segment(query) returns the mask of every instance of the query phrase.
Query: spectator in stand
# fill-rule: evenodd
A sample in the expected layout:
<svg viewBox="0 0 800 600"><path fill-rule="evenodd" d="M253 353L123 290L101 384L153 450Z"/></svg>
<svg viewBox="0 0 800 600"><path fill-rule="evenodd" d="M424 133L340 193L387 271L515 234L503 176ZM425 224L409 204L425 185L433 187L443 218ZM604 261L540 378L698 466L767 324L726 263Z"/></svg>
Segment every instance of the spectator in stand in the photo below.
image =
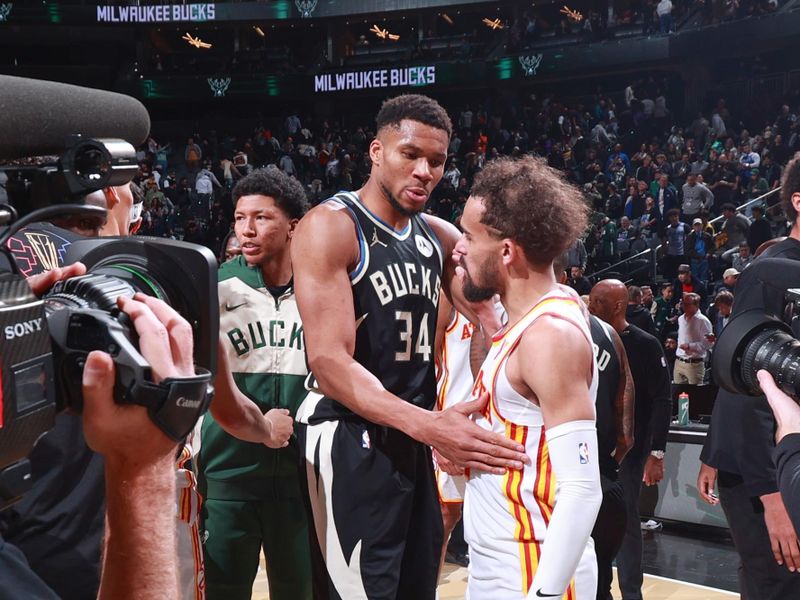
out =
<svg viewBox="0 0 800 600"><path fill-rule="evenodd" d="M715 291L716 295L722 291L727 291L733 293L740 274L740 272L732 267L724 270L722 281L717 287Z"/></svg>
<svg viewBox="0 0 800 600"><path fill-rule="evenodd" d="M621 143L617 143L614 147L614 151L610 155L607 162L607 171L609 168L617 158L621 161L625 168L625 173L630 173L632 168L630 160L627 154L623 151Z"/></svg>
<svg viewBox="0 0 800 600"><path fill-rule="evenodd" d="M775 189L779 186L782 173L782 167L774 162L773 158L771 153L767 153L762 158L760 169L761 175L767 182L767 186L769 190Z"/></svg>
<svg viewBox="0 0 800 600"><path fill-rule="evenodd" d="M692 161L690 173L694 174L698 176L698 182L702 184L709 173L709 162L705 160L701 154L697 154L694 161Z"/></svg>
<svg viewBox="0 0 800 600"><path fill-rule="evenodd" d="M734 294L726 290L720 290L715 297L713 306L709 310L708 318L712 324L714 339L718 338L720 334L729 321L730 316L734 299Z"/></svg>
<svg viewBox="0 0 800 600"><path fill-rule="evenodd" d="M744 241L740 242L738 254L733 257L732 268L736 270L740 273L752 262L753 257L749 243Z"/></svg>
<svg viewBox="0 0 800 600"><path fill-rule="evenodd" d="M616 223L603 214L600 224L601 224L601 230L600 247L598 257L601 261L609 264L615 262L619 257L617 246L618 236Z"/></svg>
<svg viewBox="0 0 800 600"><path fill-rule="evenodd" d="M711 122L711 130L713 135L715 139L724 139L727 135L727 131L726 126L722 117L720 113L720 108L716 107L712 113Z"/></svg>
<svg viewBox="0 0 800 600"><path fill-rule="evenodd" d="M642 306L650 313L655 300L651 285L643 285L640 286L642 293ZM652 319L652 313L651 316Z"/></svg>
<svg viewBox="0 0 800 600"><path fill-rule="evenodd" d="M682 188L682 215L684 219L692 219L699 216L699 213L703 210L708 210L712 207L714 200L714 194L703 184L698 182L696 173L690 172L687 177L687 181Z"/></svg>
<svg viewBox="0 0 800 600"><path fill-rule="evenodd" d="M569 286L576 290L577 294L582 296L590 293L592 286L591 281L585 276L583 267L578 265L570 267L570 277L568 282Z"/></svg>
<svg viewBox="0 0 800 600"><path fill-rule="evenodd" d="M616 184L612 182L607 185L607 197L605 207L605 211L611 219L616 220L620 219L623 214L624 208L624 204L622 198L618 192Z"/></svg>
<svg viewBox="0 0 800 600"><path fill-rule="evenodd" d="M682 188L687 180L688 176L691 171L691 163L689 159L689 155L687 152L683 152L679 161L673 164L673 180L677 188Z"/></svg>
<svg viewBox="0 0 800 600"><path fill-rule="evenodd" d="M628 286L628 301L626 309L625 318L629 323L638 327L651 335L656 336L656 329L651 314L642 304L643 298L643 294L641 288L637 286Z"/></svg>
<svg viewBox="0 0 800 600"><path fill-rule="evenodd" d="M715 212L720 212L721 206L732 201L738 187L740 179L737 170L732 167L727 154L717 155L716 151L712 149L708 180L709 187L714 195L714 208Z"/></svg>
<svg viewBox="0 0 800 600"><path fill-rule="evenodd" d="M740 169L740 173L743 179L749 179L751 169L756 169L760 166L761 158L759 154L752 150L752 146L748 141L742 144L741 153L738 160Z"/></svg>
<svg viewBox="0 0 800 600"><path fill-rule="evenodd" d="M707 284L709 277L709 259L711 258L714 247L712 236L702 229L704 225L702 218L695 218L692 224L693 230L689 233L686 243L686 255L690 260L692 276Z"/></svg>
<svg viewBox="0 0 800 600"><path fill-rule="evenodd" d="M673 381L677 384L702 385L704 380L705 368L705 360L709 350L713 344L713 330L710 321L700 311L700 296L696 293L685 293L682 300L684 313L678 320L678 347L676 353L676 361L673 374Z"/></svg>
<svg viewBox="0 0 800 600"><path fill-rule="evenodd" d="M207 162L204 168L199 171L195 180L196 203L195 208L196 215L205 220L209 218L213 199L214 187L221 188L222 186L211 170L211 163Z"/></svg>
<svg viewBox="0 0 800 600"><path fill-rule="evenodd" d="M747 241L750 227L750 223L747 218L739 213L736 207L732 204L726 204L722 206L722 211L724 220L720 231L715 240L717 248L715 252L715 256L723 265L731 264L732 260L734 254L738 253L739 244L743 241Z"/></svg>
<svg viewBox="0 0 800 600"><path fill-rule="evenodd" d="M662 217L674 208L679 208L678 204L677 191L670 183L668 175L662 173L658 178L658 188L654 195L656 202L656 206L659 212Z"/></svg>
<svg viewBox="0 0 800 600"><path fill-rule="evenodd" d="M667 216L669 223L665 231L665 242L666 250L663 259L663 272L665 277L669 280L673 279L678 271L678 266L686 262L686 250L685 243L689 228L687 224L680 221L680 214L677 208L668 211Z"/></svg>
<svg viewBox="0 0 800 600"><path fill-rule="evenodd" d="M636 238L637 231L635 227L628 216L623 216L620 220L618 231L618 242L625 242L629 243Z"/></svg>
<svg viewBox="0 0 800 600"><path fill-rule="evenodd" d="M194 172L200 167L203 156L202 148L195 142L193 137L188 138L184 153L184 160L187 168L190 172Z"/></svg>
<svg viewBox="0 0 800 600"><path fill-rule="evenodd" d="M666 282L661 285L660 292L660 296L655 299L650 309L651 316L655 325L657 336L661 339L665 338L666 333L675 328L677 320L677 316L674 305L672 301L673 295L673 288L671 282Z"/></svg>
<svg viewBox="0 0 800 600"><path fill-rule="evenodd" d="M667 34L671 31L672 23L672 15L673 5L671 0L660 0L656 7L656 13L659 19L659 30L661 34Z"/></svg>
<svg viewBox="0 0 800 600"><path fill-rule="evenodd" d="M645 182L649 186L651 182L655 179L656 173L656 169L652 162L652 157L646 153L643 158L641 166L636 169L635 174L636 180Z"/></svg>
<svg viewBox="0 0 800 600"><path fill-rule="evenodd" d="M588 258L587 251L584 242L580 238L576 238L575 242L566 250L567 258L567 267L570 268L576 266L580 267L585 270Z"/></svg>
<svg viewBox="0 0 800 600"><path fill-rule="evenodd" d="M654 237L658 239L662 238L664 234L664 222L661 214L655 204L655 200L652 196L648 196L645 200L645 212L640 220L641 234L647 238Z"/></svg>
<svg viewBox="0 0 800 600"><path fill-rule="evenodd" d="M747 235L747 243L751 251L753 255L761 244L773 238L772 232L769 221L764 216L764 210L762 204L755 204L752 208L752 215L753 219L749 227Z"/></svg>
<svg viewBox="0 0 800 600"><path fill-rule="evenodd" d="M750 172L750 176L746 190L746 200L749 201L757 199L767 193L770 189L767 180L761 176L759 169L752 169ZM746 209L746 215L751 217L753 205L749 205Z"/></svg>
<svg viewBox="0 0 800 600"><path fill-rule="evenodd" d="M691 269L688 264L681 264L678 268L678 273L677 277L673 282L673 302L676 306L683 300L684 294L693 293L697 295L700 299L701 304L705 305L706 299L708 294L706 286L700 281L692 276Z"/></svg>

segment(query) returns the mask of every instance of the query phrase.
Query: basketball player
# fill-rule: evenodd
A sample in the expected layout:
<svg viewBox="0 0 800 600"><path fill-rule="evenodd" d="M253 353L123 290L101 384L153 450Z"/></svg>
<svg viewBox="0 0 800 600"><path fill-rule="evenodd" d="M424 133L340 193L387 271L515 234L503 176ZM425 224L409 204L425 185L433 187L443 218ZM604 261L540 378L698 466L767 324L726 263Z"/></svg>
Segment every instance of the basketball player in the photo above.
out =
<svg viewBox="0 0 800 600"><path fill-rule="evenodd" d="M298 226L291 250L298 304L304 325L310 370L309 393L297 413L297 429L317 543L312 545L315 595L320 598L434 600L442 538L442 522L433 473L430 446L460 466L503 473L528 461L521 444L476 427L468 416L484 406L486 398L433 413L435 402L434 343L438 299L443 289L461 312L473 313L462 299L450 256L460 235L453 225L421 213L430 194L442 176L452 124L441 105L423 95L405 95L386 101L377 117L377 136L370 144L371 174L365 186L356 192L340 194L311 210Z"/></svg>
<svg viewBox="0 0 800 600"><path fill-rule="evenodd" d="M275 168L257 170L238 181L232 193L235 204L234 228L242 254L223 264L219 271L219 296L222 354L231 366L236 386L255 402L263 412L277 409L294 413L305 394L303 385L307 374L302 325L297 308L292 281L290 246L296 225L308 206L302 184ZM300 487L297 447L267 448L235 439L223 431L215 416L204 419L200 454L205 502L204 509L206 575L208 600L250 599L262 547L265 555L271 599L275 600L302 600L312 598L306 511Z"/></svg>
<svg viewBox="0 0 800 600"><path fill-rule="evenodd" d="M530 157L493 160L477 176L461 220L464 235L455 248L464 272L464 296L475 302L499 293L509 322L495 337L474 385L473 398L487 392L491 399L475 422L481 427L522 443L533 460L532 466L499 474L469 470L464 509L465 536L471 550L467 595L472 599L550 598L593 599L596 593L597 567L591 534L601 502L598 449L594 404L598 380L587 311L578 297L556 282L552 263L586 227L587 210L579 191L564 181L563 176L540 159Z"/></svg>

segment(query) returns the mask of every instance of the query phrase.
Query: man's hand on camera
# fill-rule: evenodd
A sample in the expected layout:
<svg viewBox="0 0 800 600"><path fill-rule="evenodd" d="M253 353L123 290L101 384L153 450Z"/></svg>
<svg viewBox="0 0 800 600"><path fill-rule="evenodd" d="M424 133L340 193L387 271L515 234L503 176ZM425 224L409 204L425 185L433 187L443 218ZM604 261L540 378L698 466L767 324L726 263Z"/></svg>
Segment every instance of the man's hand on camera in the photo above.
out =
<svg viewBox="0 0 800 600"><path fill-rule="evenodd" d="M757 375L760 386L766 397L771 407L776 420L777 427L776 434L776 444L787 434L800 432L800 408L796 401L779 389L771 374L764 370L758 370Z"/></svg>
<svg viewBox="0 0 800 600"><path fill-rule="evenodd" d="M268 425L270 434L269 439L264 444L271 448L282 448L288 446L289 440L293 432L293 427L294 421L287 409L275 409L270 410L263 416Z"/></svg>
<svg viewBox="0 0 800 600"><path fill-rule="evenodd" d="M108 461L124 464L128 468L135 470L163 460L172 461L176 444L152 423L144 407L115 404L114 396L115 368L111 356L96 350L88 355L83 375L84 411L83 421L87 443L93 450L104 455ZM117 300L119 308L128 314L139 337L140 352L152 367L155 383L170 377L185 377L194 375L193 356L193 340L191 327L177 312L159 300L138 294L133 299L121 297Z"/></svg>
<svg viewBox="0 0 800 600"><path fill-rule="evenodd" d="M40 297L46 293L56 282L83 275L87 272L84 263L77 262L65 267L55 268L30 277L26 280L35 295Z"/></svg>

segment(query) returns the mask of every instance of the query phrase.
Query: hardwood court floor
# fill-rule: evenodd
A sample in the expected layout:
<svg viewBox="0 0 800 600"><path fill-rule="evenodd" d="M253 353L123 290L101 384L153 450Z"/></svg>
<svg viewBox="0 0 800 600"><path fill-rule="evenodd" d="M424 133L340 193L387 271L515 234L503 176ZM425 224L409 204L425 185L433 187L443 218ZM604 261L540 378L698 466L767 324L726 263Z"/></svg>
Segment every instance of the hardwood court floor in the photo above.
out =
<svg viewBox="0 0 800 600"><path fill-rule="evenodd" d="M645 574L644 578L643 595L648 600L728 600L739 596L735 593L653 576ZM467 578L467 569L445 563L443 576L439 588L439 600L463 600ZM252 600L269 600L266 575L262 556L261 565L254 586ZM621 598L615 586L613 591L615 600Z"/></svg>

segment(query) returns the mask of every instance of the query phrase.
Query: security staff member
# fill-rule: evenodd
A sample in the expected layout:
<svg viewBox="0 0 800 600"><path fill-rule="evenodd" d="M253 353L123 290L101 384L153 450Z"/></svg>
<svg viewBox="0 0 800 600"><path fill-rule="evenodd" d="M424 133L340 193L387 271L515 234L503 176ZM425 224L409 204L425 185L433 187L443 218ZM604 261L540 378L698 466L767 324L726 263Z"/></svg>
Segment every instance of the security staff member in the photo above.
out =
<svg viewBox="0 0 800 600"><path fill-rule="evenodd" d="M603 495L602 503L591 535L594 541L598 568L597 600L612 600L611 587L613 580L612 563L622 543L626 528L627 515L623 490L618 480L619 464L633 445L634 387L624 347L618 333L608 324L592 314L590 318L590 331L598 369L598 387L596 397L596 420L600 477ZM552 264L557 279L563 286L567 280L565 268L569 256L565 253Z"/></svg>
<svg viewBox="0 0 800 600"><path fill-rule="evenodd" d="M627 356L636 392L634 428L634 445L621 464L619 478L624 491L627 514L627 524L625 536L617 557L619 583L624 600L641 600L642 570L642 542L638 507L641 484L654 485L663 478L663 460L671 413L670 376L661 345L655 337L628 323L625 317L628 293L623 283L617 280L603 280L594 286L590 295L590 311L613 327L621 337Z"/></svg>

